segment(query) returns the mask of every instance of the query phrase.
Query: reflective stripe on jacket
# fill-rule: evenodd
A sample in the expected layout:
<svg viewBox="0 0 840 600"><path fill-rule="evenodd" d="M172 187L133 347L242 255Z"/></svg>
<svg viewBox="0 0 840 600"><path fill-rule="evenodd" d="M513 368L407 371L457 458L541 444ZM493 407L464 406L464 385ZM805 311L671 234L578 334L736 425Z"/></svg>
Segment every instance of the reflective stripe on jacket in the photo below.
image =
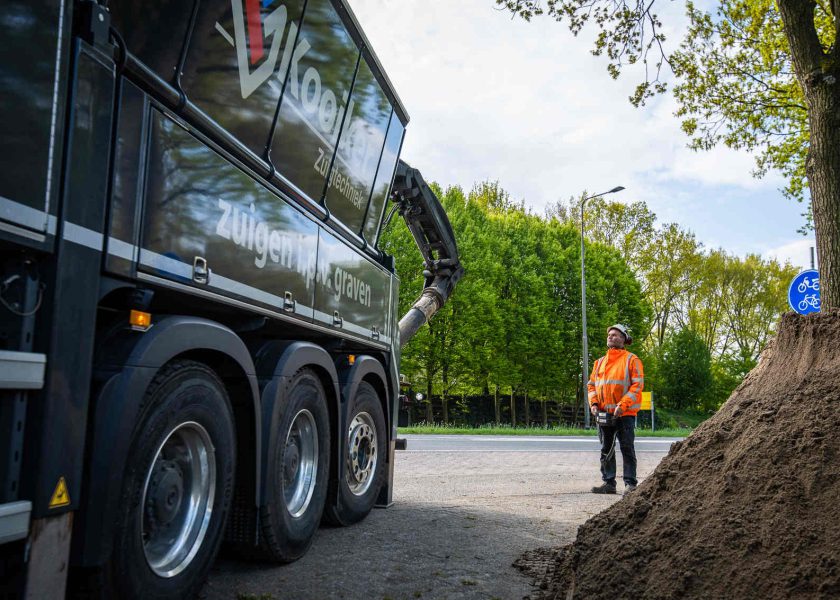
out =
<svg viewBox="0 0 840 600"><path fill-rule="evenodd" d="M635 416L641 406L641 395L644 385L644 379L642 362L637 356L626 350L610 348L605 356L595 362L588 384L588 398L590 404L597 404L599 410L605 410L612 414L617 406L621 406L623 416Z"/></svg>

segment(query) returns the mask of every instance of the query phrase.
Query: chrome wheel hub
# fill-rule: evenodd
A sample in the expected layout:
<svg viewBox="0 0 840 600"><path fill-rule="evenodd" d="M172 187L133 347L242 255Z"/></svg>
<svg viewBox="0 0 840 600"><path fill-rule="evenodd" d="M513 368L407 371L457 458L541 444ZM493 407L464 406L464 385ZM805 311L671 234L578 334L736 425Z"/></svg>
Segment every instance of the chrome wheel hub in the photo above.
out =
<svg viewBox="0 0 840 600"><path fill-rule="evenodd" d="M158 576L167 578L176 576L190 564L201 546L212 514L216 483L215 453L209 434L203 426L194 422L187 422L173 428L158 449L146 477L142 503L141 538L148 567Z"/></svg>
<svg viewBox="0 0 840 600"><path fill-rule="evenodd" d="M293 420L285 441L284 458L282 466L284 500L287 508L292 517L298 517L304 513L309 505L315 489L319 451L317 429L314 417L310 411L304 409L297 413Z"/></svg>
<svg viewBox="0 0 840 600"><path fill-rule="evenodd" d="M348 438L348 452L346 474L346 478L350 491L355 495L359 496L365 494L371 486L378 461L376 431L373 419L367 412L361 412L356 415L350 424Z"/></svg>

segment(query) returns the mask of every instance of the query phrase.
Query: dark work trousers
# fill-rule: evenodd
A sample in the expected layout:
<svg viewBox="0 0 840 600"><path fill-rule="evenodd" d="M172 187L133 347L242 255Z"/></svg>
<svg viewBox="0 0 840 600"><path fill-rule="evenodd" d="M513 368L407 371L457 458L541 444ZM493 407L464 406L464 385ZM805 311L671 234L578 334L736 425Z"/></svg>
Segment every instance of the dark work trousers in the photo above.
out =
<svg viewBox="0 0 840 600"><path fill-rule="evenodd" d="M635 416L627 416L618 418L616 426L607 427L599 425L599 437L601 444L600 464L603 481L615 485L616 467L615 447L617 442L621 451L623 462L623 479L625 484L637 485L636 473L637 463L634 446L635 432Z"/></svg>

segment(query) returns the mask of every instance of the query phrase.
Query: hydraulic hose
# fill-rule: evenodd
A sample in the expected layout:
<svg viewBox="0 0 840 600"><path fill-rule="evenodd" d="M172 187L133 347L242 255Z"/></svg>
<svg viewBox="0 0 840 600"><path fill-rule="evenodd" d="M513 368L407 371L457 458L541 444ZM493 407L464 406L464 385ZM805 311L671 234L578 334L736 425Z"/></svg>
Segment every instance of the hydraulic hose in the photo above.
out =
<svg viewBox="0 0 840 600"><path fill-rule="evenodd" d="M392 190L392 200L397 203L397 209L405 221L424 259L425 286L419 298L399 322L400 344L402 348L431 317L443 307L463 274L456 242L449 220L439 200L423 179L421 173L400 160L397 167Z"/></svg>

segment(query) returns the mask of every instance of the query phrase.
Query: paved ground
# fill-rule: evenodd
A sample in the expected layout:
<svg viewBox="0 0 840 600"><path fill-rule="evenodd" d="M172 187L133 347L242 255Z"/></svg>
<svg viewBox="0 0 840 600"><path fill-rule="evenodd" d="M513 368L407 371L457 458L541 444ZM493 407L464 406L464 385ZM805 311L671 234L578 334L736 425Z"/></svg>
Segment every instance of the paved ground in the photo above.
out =
<svg viewBox="0 0 840 600"><path fill-rule="evenodd" d="M226 559L219 559L201 596L210 599L246 599L263 600L344 598L349 599L516 599L529 593L531 584L510 565L526 549L567 544L573 540L578 526L591 516L622 498L589 494L588 489L599 480L597 445L592 438L491 438L468 436L408 436L408 450L397 453L394 499L396 504L387 510L374 510L364 522L348 528L321 528L308 554L294 564L276 567ZM668 451L670 440L639 441L639 476L644 479Z"/></svg>

